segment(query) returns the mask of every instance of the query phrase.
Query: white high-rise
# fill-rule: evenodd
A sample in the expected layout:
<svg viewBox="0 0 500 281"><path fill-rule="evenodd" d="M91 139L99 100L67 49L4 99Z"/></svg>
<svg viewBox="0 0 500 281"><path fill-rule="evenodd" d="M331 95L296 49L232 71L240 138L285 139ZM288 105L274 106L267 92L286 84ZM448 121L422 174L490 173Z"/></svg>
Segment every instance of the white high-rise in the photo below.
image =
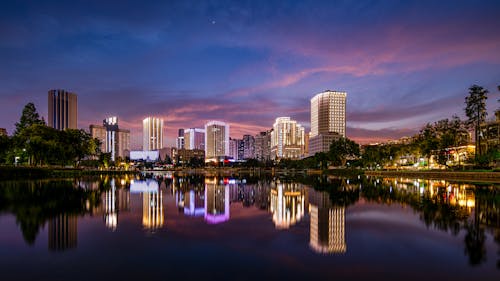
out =
<svg viewBox="0 0 500 281"><path fill-rule="evenodd" d="M205 161L208 162L213 161L217 162L222 158L229 156L229 126L227 123L219 121L211 121L205 124Z"/></svg>
<svg viewBox="0 0 500 281"><path fill-rule="evenodd" d="M147 151L156 150L163 148L163 119L152 117L148 117L143 120L143 150Z"/></svg>
<svg viewBox="0 0 500 281"><path fill-rule="evenodd" d="M204 129L196 128L187 128L189 129L184 129L184 148L190 150L198 149L200 150L204 150L205 144L205 131Z"/></svg>
<svg viewBox="0 0 500 281"><path fill-rule="evenodd" d="M302 158L304 153L305 147L305 140L304 129L297 121L293 120L289 117L278 117L275 122L273 126L273 130L271 133L271 159L280 159L284 158L289 159L298 159Z"/></svg>
<svg viewBox="0 0 500 281"><path fill-rule="evenodd" d="M346 136L346 92L327 90L314 96L311 100L311 129L309 143L309 155L313 155L318 152L325 152L329 150L329 147L333 140Z"/></svg>

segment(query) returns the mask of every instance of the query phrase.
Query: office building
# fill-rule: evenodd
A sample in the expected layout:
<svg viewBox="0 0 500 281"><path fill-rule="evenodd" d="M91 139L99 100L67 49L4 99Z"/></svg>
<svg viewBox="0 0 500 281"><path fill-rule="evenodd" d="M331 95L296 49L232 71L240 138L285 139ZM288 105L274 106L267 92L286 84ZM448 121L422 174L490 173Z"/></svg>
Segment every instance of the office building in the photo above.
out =
<svg viewBox="0 0 500 281"><path fill-rule="evenodd" d="M176 148L179 149L184 149L185 147L184 129L179 129L178 131L178 135L176 139Z"/></svg>
<svg viewBox="0 0 500 281"><path fill-rule="evenodd" d="M278 117L273 126L273 130L271 133L271 157L273 160L278 159L298 159L302 158L305 149L304 128L294 120L289 117Z"/></svg>
<svg viewBox="0 0 500 281"><path fill-rule="evenodd" d="M59 130L70 129L77 129L78 116L77 99L77 95L73 93L63 90L57 89L59 90L50 90L48 93L48 117L47 122L48 126Z"/></svg>
<svg viewBox="0 0 500 281"><path fill-rule="evenodd" d="M163 127L164 123L162 119L154 117L148 117L143 120L143 151L160 150L163 146Z"/></svg>
<svg viewBox="0 0 500 281"><path fill-rule="evenodd" d="M314 96L311 100L311 130L309 138L309 147L308 155L314 155L315 153L328 151L331 143L341 137L346 137L346 92L334 91L327 90Z"/></svg>
<svg viewBox="0 0 500 281"><path fill-rule="evenodd" d="M249 135L243 135L242 144L243 142L243 159L254 159L255 157L255 139L253 136Z"/></svg>
<svg viewBox="0 0 500 281"><path fill-rule="evenodd" d="M271 159L271 131L265 131L260 133L254 137L255 145L255 159L259 160L260 161L267 161Z"/></svg>
<svg viewBox="0 0 500 281"><path fill-rule="evenodd" d="M124 159L125 157L129 157L130 151L130 131L128 130L120 129L118 125L118 117L110 117L103 120L103 126L95 125L89 125L90 132L93 138L97 138L101 144L101 151L107 153L111 153L111 160L115 161L118 157Z"/></svg>
<svg viewBox="0 0 500 281"><path fill-rule="evenodd" d="M229 156L229 124L219 121L209 121L205 126L205 161L208 162L212 161L217 162L226 157Z"/></svg>
<svg viewBox="0 0 500 281"><path fill-rule="evenodd" d="M189 150L193 150L195 149L200 150L204 150L205 148L205 131L204 129L194 128L191 128L183 130L184 148Z"/></svg>
<svg viewBox="0 0 500 281"><path fill-rule="evenodd" d="M234 139L230 138L229 143L229 156L235 160L243 160L244 158L244 141L241 139Z"/></svg>

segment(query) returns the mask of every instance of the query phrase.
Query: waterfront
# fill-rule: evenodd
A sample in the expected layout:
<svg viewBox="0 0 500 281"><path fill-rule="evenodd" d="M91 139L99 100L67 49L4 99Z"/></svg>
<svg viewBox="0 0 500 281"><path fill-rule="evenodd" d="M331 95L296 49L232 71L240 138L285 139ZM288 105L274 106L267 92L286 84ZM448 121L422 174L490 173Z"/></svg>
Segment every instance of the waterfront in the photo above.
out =
<svg viewBox="0 0 500 281"><path fill-rule="evenodd" d="M0 267L3 280L43 280L134 279L155 280L171 278L188 280L203 279L244 280L278 278L322 280L331 279L419 280L423 278L465 280L497 280L500 276L500 188L498 184L473 185L434 180L366 177L362 176L350 178L322 177L275 178L267 177L207 177L201 176L177 177L168 172L154 178L138 177L93 177L52 181L0 181Z"/></svg>

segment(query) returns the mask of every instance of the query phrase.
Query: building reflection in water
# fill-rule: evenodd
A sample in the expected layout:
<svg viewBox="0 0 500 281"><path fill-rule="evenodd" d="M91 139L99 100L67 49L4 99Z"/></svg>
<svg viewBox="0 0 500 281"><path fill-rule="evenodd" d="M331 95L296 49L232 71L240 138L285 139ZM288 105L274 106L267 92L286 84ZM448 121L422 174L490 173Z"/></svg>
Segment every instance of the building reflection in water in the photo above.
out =
<svg viewBox="0 0 500 281"><path fill-rule="evenodd" d="M144 228L153 231L163 226L164 222L163 195L157 181L153 179L149 179L145 180L137 180L131 181L130 190L131 193L141 193L143 198L143 210L142 223Z"/></svg>
<svg viewBox="0 0 500 281"><path fill-rule="evenodd" d="M270 210L273 215L273 221L277 229L286 229L300 221L304 215L305 211L305 191L302 185L297 183L283 183L278 180L271 189L271 201Z"/></svg>
<svg viewBox="0 0 500 281"><path fill-rule="evenodd" d="M202 216L205 214L204 189L204 185L191 183L185 178L175 178L172 182L172 191L176 206L181 214L182 213L188 216Z"/></svg>
<svg viewBox="0 0 500 281"><path fill-rule="evenodd" d="M49 220L48 239L48 244L49 250L58 251L62 251L73 248L77 248L77 217L78 216L74 215L61 214Z"/></svg>
<svg viewBox="0 0 500 281"><path fill-rule="evenodd" d="M335 206L332 204L328 193L319 191L309 188L308 190L309 195L310 229L310 248L317 253L330 254L330 253L341 254L345 253L347 250L347 246L345 238L345 206Z"/></svg>
<svg viewBox="0 0 500 281"><path fill-rule="evenodd" d="M205 196L204 194L205 202L205 221L211 224L215 224L224 222L230 219L230 200L229 183L224 182L223 180L220 184L215 176L214 178L205 178Z"/></svg>
<svg viewBox="0 0 500 281"><path fill-rule="evenodd" d="M111 188L103 193L103 198L104 220L107 227L112 230L116 230L118 223L118 213L124 211L129 210L130 202L130 192L125 188L116 188L115 180L112 178L110 182ZM123 179L121 184L124 185Z"/></svg>

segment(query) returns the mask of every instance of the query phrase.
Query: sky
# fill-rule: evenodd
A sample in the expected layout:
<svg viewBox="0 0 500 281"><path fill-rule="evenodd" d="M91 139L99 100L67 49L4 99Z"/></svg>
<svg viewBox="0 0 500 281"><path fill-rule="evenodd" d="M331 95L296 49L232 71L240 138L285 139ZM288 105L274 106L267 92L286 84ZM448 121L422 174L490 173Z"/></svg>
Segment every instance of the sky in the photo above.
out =
<svg viewBox="0 0 500 281"><path fill-rule="evenodd" d="M219 120L230 123L231 137L240 138L244 134L254 134L271 128L276 117L289 116L310 130L310 98L327 89L347 92L347 137L364 144L414 135L424 124L457 115L464 118L465 97L471 85L478 84L489 90L487 106L490 119L499 106L500 64L500 1L254 1L21 1L0 1L0 126L12 133L26 103L34 102L39 113L47 119L47 92L51 89L64 89L78 94L78 127L88 129L89 124L100 124L107 116L118 116L120 128L131 129L132 150L140 148L142 137L142 119L148 116L162 117L165 121L166 145L173 147L178 128L203 127L208 120Z"/></svg>

